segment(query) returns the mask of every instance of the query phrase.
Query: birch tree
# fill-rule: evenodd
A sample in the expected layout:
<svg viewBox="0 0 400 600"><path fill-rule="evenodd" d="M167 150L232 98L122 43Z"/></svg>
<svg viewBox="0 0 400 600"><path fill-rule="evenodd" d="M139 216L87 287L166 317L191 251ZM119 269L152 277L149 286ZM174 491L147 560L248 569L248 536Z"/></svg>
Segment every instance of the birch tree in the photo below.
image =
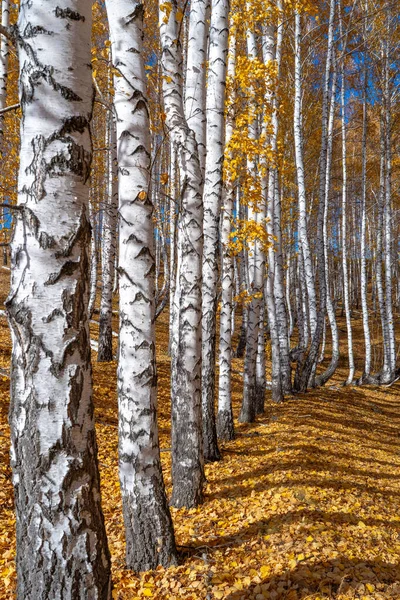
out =
<svg viewBox="0 0 400 600"><path fill-rule="evenodd" d="M223 187L223 172L225 133L224 115L225 103L226 71L228 48L228 24L229 0L212 0L211 13L206 105L207 113L207 146L204 191L203 198L204 215L203 226L204 238L202 294L202 402L203 424L203 446L205 460L212 461L219 460L220 456L217 444L214 410L215 377L216 318L217 298L219 231L221 202Z"/></svg>
<svg viewBox="0 0 400 600"><path fill-rule="evenodd" d="M112 340L112 302L115 271L116 241L118 190L116 183L117 168L116 159L116 138L115 123L111 113L109 113L107 127L108 156L107 165L107 189L106 202L103 212L102 235L102 242L101 246L102 254L102 275L101 280L102 284L99 319L99 331L98 362L108 361L112 361L113 357Z"/></svg>
<svg viewBox="0 0 400 600"><path fill-rule="evenodd" d="M343 293L345 310L347 334L348 351L349 371L346 383L349 384L353 381L355 369L353 349L349 285L347 250L347 150L346 127L345 104L345 80L344 57L344 51L343 49L341 60L341 68L340 72L341 76L340 101L341 111L341 131L342 153L342 260L343 282ZM341 8L340 0L339 1L339 29L342 40L343 38L343 32Z"/></svg>
<svg viewBox="0 0 400 600"><path fill-rule="evenodd" d="M152 216L153 208L149 193L150 171L150 127L146 93L146 82L142 47L144 6L142 2L134 0L106 0L112 46L113 65L120 76L115 77L115 107L117 119L119 190L119 263L120 331L118 361L119 441L119 470L126 538L126 560L128 568L138 571L152 569L159 565L168 566L176 562L176 552L172 524L165 493L160 458L157 419L157 381L155 351L155 306L154 249Z"/></svg>
<svg viewBox="0 0 400 600"><path fill-rule="evenodd" d="M193 131L197 141L200 165L204 176L206 151L206 79L207 45L209 26L209 20L210 0L192 0L190 4L188 37L186 67L186 76L184 92L184 101L185 115L188 125Z"/></svg>
<svg viewBox="0 0 400 600"><path fill-rule="evenodd" d="M12 360L10 426L11 430L11 458L16 507L18 600L91 599L111 599L110 560L101 508L93 411L88 320L87 316L90 230L88 205L90 169L92 154L89 126L93 100L91 64L91 4L71 0L64 9L52 1L43 3L21 0L16 34L20 69L20 99L22 110L20 164L18 187L18 207L12 244L12 275L7 307L13 346Z"/></svg>
<svg viewBox="0 0 400 600"><path fill-rule="evenodd" d="M221 269L222 273L221 280L221 303L219 349L218 409L217 424L217 437L225 442L234 438L234 426L232 406L231 387L232 379L231 375L232 363L232 323L233 305L232 307L234 278L234 266L233 257L229 246L236 187L237 182L233 181L228 171L226 178L222 207L221 239L222 253ZM230 158L229 145L234 129L234 100L233 81L235 73L236 55L236 27L231 25L229 44L229 49L227 73L228 82L231 92L228 101L226 123L226 162L229 163Z"/></svg>
<svg viewBox="0 0 400 600"><path fill-rule="evenodd" d="M309 317L311 332L312 336L316 327L317 316L315 284L313 275L311 254L307 229L307 213L305 179L303 149L303 129L302 106L302 64L301 45L302 41L301 16L297 9L295 11L295 88L294 111L294 138L296 170L298 190L298 209L299 213L298 224L299 241L303 258L305 281L307 292Z"/></svg>
<svg viewBox="0 0 400 600"><path fill-rule="evenodd" d="M161 62L163 81L163 94L166 124L171 138L176 147L178 161L180 184L179 210L177 226L177 277L174 301L174 338L171 349L172 356L171 375L172 428L172 469L173 491L171 502L173 506L195 506L202 501L203 465L201 397L201 295L202 273L203 230L202 177L196 139L184 116L182 84L182 51L178 33L177 0L160 5L159 13L161 46Z"/></svg>

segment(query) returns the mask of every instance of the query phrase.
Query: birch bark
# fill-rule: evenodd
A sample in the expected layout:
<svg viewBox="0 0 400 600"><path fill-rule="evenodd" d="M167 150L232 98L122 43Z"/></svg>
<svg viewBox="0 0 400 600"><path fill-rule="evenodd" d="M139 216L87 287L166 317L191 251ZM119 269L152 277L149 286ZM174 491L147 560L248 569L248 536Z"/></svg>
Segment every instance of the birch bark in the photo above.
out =
<svg viewBox="0 0 400 600"><path fill-rule="evenodd" d="M88 320L87 316L90 230L88 204L92 151L89 125L92 113L93 96L91 66L91 4L70 0L67 8L60 8L57 1L37 2L21 0L17 33L20 76L19 94L22 107L20 165L18 188L18 205L12 247L12 276L7 308L13 343L10 410L11 454L17 523L17 600L90 600L111 598L110 560L101 506L93 409Z"/></svg>
<svg viewBox="0 0 400 600"><path fill-rule="evenodd" d="M218 402L217 431L218 438L224 441L234 439L234 425L232 408L231 387L232 352L232 336L233 324L232 319L233 309L232 305L234 268L233 259L229 246L235 196L235 184L227 175L223 199L221 236L222 254L221 309L220 320L219 357ZM231 27L229 46L227 76L232 82L235 75L236 53L236 33L235 28ZM234 94L228 100L226 127L226 148L228 148L234 129ZM228 151L227 160L231 158Z"/></svg>
<svg viewBox="0 0 400 600"><path fill-rule="evenodd" d="M343 290L347 333L348 351L349 371L346 383L348 386L353 381L355 369L353 349L352 332L348 269L347 246L347 144L345 106L345 82L344 59L344 51L341 58L341 90L340 94L341 110L342 161L342 256ZM342 16L340 7L339 9L339 28L341 37L343 37Z"/></svg>
<svg viewBox="0 0 400 600"><path fill-rule="evenodd" d="M362 186L361 199L362 203L361 212L361 238L360 242L361 268L361 295L362 313L365 349L364 372L363 370L362 380L368 382L370 378L371 364L371 338L369 322L367 293L368 289L367 264L366 257L366 216L367 184L367 129L368 125L367 120L367 65L366 58L364 55L363 76L363 96L362 100L363 104L362 131Z"/></svg>
<svg viewBox="0 0 400 600"><path fill-rule="evenodd" d="M166 498L160 460L157 418L157 380L155 350L155 305L153 208L149 194L150 172L150 129L142 44L144 7L142 2L134 0L106 0L112 46L113 64L121 76L115 78L115 105L117 120L119 182L119 263L120 329L118 363L119 443L119 471L125 528L127 567L136 571L154 569L159 565L168 566L176 563L176 553L172 523Z"/></svg>
<svg viewBox="0 0 400 600"><path fill-rule="evenodd" d="M191 0L190 5L188 35L186 67L185 93L184 104L186 121L194 133L197 141L200 164L204 178L206 155L206 79L207 45L209 25L209 20L210 0Z"/></svg>
<svg viewBox="0 0 400 600"><path fill-rule="evenodd" d="M171 503L177 507L194 507L202 501L203 465L201 397L201 295L202 273L203 231L202 176L195 136L185 120L182 96L182 57L180 41L178 37L177 2L173 0L170 5L160 4L160 13L161 60L163 80L163 93L167 127L177 152L180 182L180 193L178 225L177 270L177 284L175 296L176 325L172 347L175 351L172 356L172 468L173 492Z"/></svg>
<svg viewBox="0 0 400 600"><path fill-rule="evenodd" d="M202 403L203 425L203 448L205 461L220 460L220 455L217 440L214 411L215 379L216 316L217 302L219 232L221 203L223 188L223 171L225 136L224 112L225 106L226 72L228 48L228 24L229 0L212 0L211 7L210 40L208 65L206 106L207 112L207 148L203 199L204 215L203 226L204 238L202 294Z"/></svg>
<svg viewBox="0 0 400 600"><path fill-rule="evenodd" d="M0 110L4 109L6 105L7 82L8 76L8 68L9 42L5 36L0 36L0 41L1 45L0 50ZM9 0L1 0L1 23L4 28L8 29L9 25ZM2 156L3 148L4 126L4 114L0 113L0 157Z"/></svg>
<svg viewBox="0 0 400 600"><path fill-rule="evenodd" d="M116 239L118 196L118 188L116 182L117 173L116 144L116 138L115 123L111 114L109 112L107 125L108 133L107 137L108 143L108 155L107 166L108 172L106 201L103 213L101 255L101 267L102 284L99 319L99 346L97 360L99 362L113 361L112 336L112 303L116 249Z"/></svg>
<svg viewBox="0 0 400 600"><path fill-rule="evenodd" d="M315 331L317 318L316 299L316 294L311 255L307 230L307 217L306 194L303 156L302 92L301 42L302 40L301 17L297 9L295 12L295 90L294 113L294 132L295 154L296 170L298 190L298 205L299 215L298 220L299 236L299 240L303 256L305 280L307 290L308 306L311 334Z"/></svg>
<svg viewBox="0 0 400 600"><path fill-rule="evenodd" d="M239 418L239 422L254 422L256 415L256 366L258 343L258 337L260 317L261 299L264 292L265 257L260 240L256 239L248 244L249 248L247 274L248 272L248 283L247 288L252 298L247 310L246 346L245 350L243 379L244 379L243 399ZM249 27L246 32L247 52L249 59L254 60L257 56L257 46L255 32ZM257 118L254 114L255 106L249 106L250 118L248 128L250 139L256 140L259 134ZM248 205L248 220L257 222L265 216L265 205L259 206ZM256 157L252 156L248 160L248 169L254 179L258 178Z"/></svg>

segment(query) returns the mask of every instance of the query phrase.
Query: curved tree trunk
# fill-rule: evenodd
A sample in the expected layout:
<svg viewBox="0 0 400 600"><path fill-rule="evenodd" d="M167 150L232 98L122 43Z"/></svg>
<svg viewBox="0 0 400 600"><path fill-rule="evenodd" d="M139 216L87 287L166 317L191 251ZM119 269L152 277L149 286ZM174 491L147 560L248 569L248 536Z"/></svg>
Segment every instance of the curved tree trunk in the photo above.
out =
<svg viewBox="0 0 400 600"><path fill-rule="evenodd" d="M7 307L13 341L10 420L12 449L11 454L17 523L17 600L108 600L111 596L110 560L101 506L93 410L89 328L87 317L90 231L88 201L92 152L89 126L93 102L91 60L91 4L70 0L68 9L61 9L55 1L47 2L45 12L41 3L22 0L18 23L18 46L20 69L20 92L22 111L18 206L12 248L12 278Z"/></svg>
<svg viewBox="0 0 400 600"><path fill-rule="evenodd" d="M157 419L157 384L155 349L155 306L153 206L149 197L150 171L150 129L142 44L144 6L142 2L134 0L106 0L112 46L113 66L122 76L115 78L115 107L117 118L119 181L119 266L120 326L118 364L119 438L119 471L126 539L126 562L128 568L137 571L153 569L159 565L168 566L176 563L176 551L172 523L165 492L160 459Z"/></svg>

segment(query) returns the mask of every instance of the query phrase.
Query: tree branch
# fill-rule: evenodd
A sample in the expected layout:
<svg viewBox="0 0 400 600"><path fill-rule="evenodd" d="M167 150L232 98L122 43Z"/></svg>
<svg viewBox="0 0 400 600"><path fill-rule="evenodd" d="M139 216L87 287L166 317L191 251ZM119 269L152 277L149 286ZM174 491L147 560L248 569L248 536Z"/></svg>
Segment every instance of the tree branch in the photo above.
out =
<svg viewBox="0 0 400 600"><path fill-rule="evenodd" d="M8 40L14 44L15 44L16 39L14 34L11 31L11 30L0 24L0 34L7 38Z"/></svg>
<svg viewBox="0 0 400 600"><path fill-rule="evenodd" d="M20 108L20 104L18 102L17 104L11 105L6 107L2 109L0 109L0 115L11 111L14 110L18 110L16 109Z"/></svg>

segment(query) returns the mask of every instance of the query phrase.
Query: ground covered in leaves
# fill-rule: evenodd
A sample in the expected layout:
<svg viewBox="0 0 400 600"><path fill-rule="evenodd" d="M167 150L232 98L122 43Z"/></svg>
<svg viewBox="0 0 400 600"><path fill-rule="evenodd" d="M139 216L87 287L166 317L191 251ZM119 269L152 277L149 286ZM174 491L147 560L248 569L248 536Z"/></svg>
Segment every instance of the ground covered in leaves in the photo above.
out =
<svg viewBox="0 0 400 600"><path fill-rule="evenodd" d="M195 510L172 509L177 542L182 553L179 567L136 575L124 569L124 541L117 469L117 409L115 379L116 363L97 365L94 351L94 385L103 503L113 566L114 598L124 600L150 597L160 599L256 599L316 600L325 598L400 599L400 383L384 389L340 387L345 375L343 368L329 387L294 397L278 407L267 401L266 414L253 425L237 425L237 439L222 446L222 462L206 465L207 485L205 503ZM9 380L5 373L10 363L10 343L6 319L0 317L0 403L0 600L14 598L15 578L14 556L15 552L14 522L7 419L9 399ZM169 358L167 354L167 314L158 323L159 408L162 455L166 484L170 493ZM233 368L235 415L239 410L242 386L240 361L235 359ZM0 301L4 301L8 272L0 268ZM92 335L96 340L97 326L92 324ZM355 332L361 340L359 320ZM356 350L363 351L360 340Z"/></svg>

